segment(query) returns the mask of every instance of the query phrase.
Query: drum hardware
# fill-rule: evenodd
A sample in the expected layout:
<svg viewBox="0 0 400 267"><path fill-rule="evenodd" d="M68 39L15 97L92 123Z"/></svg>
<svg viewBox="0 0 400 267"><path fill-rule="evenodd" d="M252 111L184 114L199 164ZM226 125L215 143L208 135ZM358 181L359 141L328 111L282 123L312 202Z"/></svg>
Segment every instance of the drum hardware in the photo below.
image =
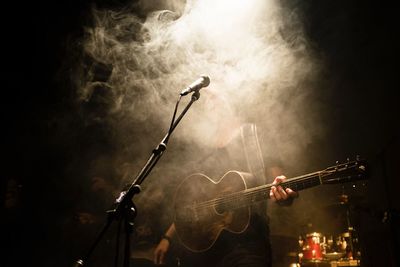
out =
<svg viewBox="0 0 400 267"><path fill-rule="evenodd" d="M300 236L298 241L300 249L298 256L300 266L360 266L361 254L358 242L359 242L357 233L352 225L350 216L351 206L349 202L349 198L346 194L342 193L334 204L332 204L328 207L336 211L338 215L343 214L343 226L338 229L345 227L344 231L333 235L320 232L314 232L306 234L305 237ZM356 265L345 265L349 262Z"/></svg>
<svg viewBox="0 0 400 267"><path fill-rule="evenodd" d="M323 260L323 255L325 248L326 239L325 238L322 234L317 232L315 232L307 234L305 240L304 238L300 236L299 239L299 245L301 249L301 251L299 254L299 258L300 262L309 261L319 261Z"/></svg>
<svg viewBox="0 0 400 267"><path fill-rule="evenodd" d="M328 252L330 253L325 253L324 256L327 260L332 261L334 261L342 259L345 255L345 253L343 252Z"/></svg>
<svg viewBox="0 0 400 267"><path fill-rule="evenodd" d="M346 232L341 234L337 237L336 243L338 250L339 251L345 254L345 256L347 259L351 259L353 258L352 251L352 247L351 236L350 232Z"/></svg>
<svg viewBox="0 0 400 267"><path fill-rule="evenodd" d="M347 260L360 259L361 254L358 250L358 239L353 228L349 228L349 231L340 234L334 238L332 235L325 235L321 233L317 232L306 234L305 239L303 236L299 236L298 245L299 243L300 250L298 254L299 263L320 262L328 261Z"/></svg>
<svg viewBox="0 0 400 267"><path fill-rule="evenodd" d="M306 238L299 236L299 242L300 251L298 254L298 265L292 265L295 266L301 266L306 267L310 266L314 267L318 266L320 267L324 266L328 267L335 266L359 266L360 258L357 252L353 257L353 241L351 232L345 232L340 234L335 238L331 235L328 236L318 232L313 232L306 235ZM351 261L351 264L358 263L355 265L345 265Z"/></svg>

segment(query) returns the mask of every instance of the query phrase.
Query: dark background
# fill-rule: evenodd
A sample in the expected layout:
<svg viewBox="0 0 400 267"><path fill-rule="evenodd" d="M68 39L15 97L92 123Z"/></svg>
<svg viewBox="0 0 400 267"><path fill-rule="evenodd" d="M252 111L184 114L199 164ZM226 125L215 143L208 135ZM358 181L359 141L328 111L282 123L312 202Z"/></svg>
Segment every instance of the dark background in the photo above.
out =
<svg viewBox="0 0 400 267"><path fill-rule="evenodd" d="M77 179L85 176L90 150L100 144L102 151L112 151L113 147L106 135L89 138L78 115L74 101L74 93L68 82L69 73L68 62L73 61L76 54L71 54L72 48L79 45L83 25L87 24L90 4L113 7L124 5L123 1L70 1L16 3L3 5L2 28L2 59L3 94L1 107L2 145L1 203L4 203L7 181L12 178L18 182L19 201L16 208L11 211L4 210L2 230L8 238L3 245L7 256L5 266L20 266L28 264L32 266L69 266L80 254L88 238L76 237L66 228L65 215L73 212L78 203L76 185L87 181ZM399 198L399 145L398 50L396 9L388 4L364 1L309 1L286 1L291 8L299 8L302 12L308 37L324 57L328 70L324 73L328 86L318 92L321 100L326 102L329 109L324 111L332 129L328 134L331 154L345 158L349 151L356 151L367 158L372 166L371 175L366 191L368 203L358 217L360 231L364 238L364 266L396 266L399 262ZM318 155L321 143L309 147L311 155ZM61 117L70 120L69 129L57 122ZM384 211L389 213L389 219L382 223ZM70 182L67 178L75 175L74 182ZM75 163L78 154L80 163ZM71 170L71 166L80 166Z"/></svg>

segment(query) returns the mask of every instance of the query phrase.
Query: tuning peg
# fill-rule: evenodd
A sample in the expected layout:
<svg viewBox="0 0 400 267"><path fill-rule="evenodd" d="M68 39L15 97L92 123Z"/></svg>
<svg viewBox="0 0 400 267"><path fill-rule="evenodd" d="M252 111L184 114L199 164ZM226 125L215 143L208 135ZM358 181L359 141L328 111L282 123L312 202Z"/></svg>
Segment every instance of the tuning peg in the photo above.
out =
<svg viewBox="0 0 400 267"><path fill-rule="evenodd" d="M347 158L347 162L350 162L350 158Z"/></svg>

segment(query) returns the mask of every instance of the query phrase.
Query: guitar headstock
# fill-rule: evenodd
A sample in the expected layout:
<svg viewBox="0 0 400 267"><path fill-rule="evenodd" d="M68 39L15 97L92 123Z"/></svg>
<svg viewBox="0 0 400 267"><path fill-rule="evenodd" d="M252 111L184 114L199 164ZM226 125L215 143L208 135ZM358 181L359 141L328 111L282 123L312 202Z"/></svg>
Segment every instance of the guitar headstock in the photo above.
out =
<svg viewBox="0 0 400 267"><path fill-rule="evenodd" d="M335 166L329 167L324 170L320 172L321 184L334 184L350 182L367 179L368 178L367 171L368 171L367 166L367 161L358 158L357 156L356 160L349 161L349 159L344 163L337 163Z"/></svg>

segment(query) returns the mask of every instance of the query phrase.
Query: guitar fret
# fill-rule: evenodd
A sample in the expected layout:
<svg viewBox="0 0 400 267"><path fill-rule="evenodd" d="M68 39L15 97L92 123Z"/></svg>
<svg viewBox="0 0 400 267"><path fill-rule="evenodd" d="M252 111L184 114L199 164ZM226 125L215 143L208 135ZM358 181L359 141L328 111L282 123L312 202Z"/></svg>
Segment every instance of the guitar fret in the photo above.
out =
<svg viewBox="0 0 400 267"><path fill-rule="evenodd" d="M312 176L308 179L304 181L299 181L293 180L295 181L290 181L282 183L282 186L286 188L290 188L296 191L311 187L321 184L319 177L319 175L315 176Z"/></svg>
<svg viewBox="0 0 400 267"><path fill-rule="evenodd" d="M269 195L270 189L273 185L265 185L257 187L246 190L243 192L236 192L224 197L215 200L216 203L219 203L218 206L224 209L234 208L234 209L250 205L257 202L264 200ZM319 172L308 175L292 178L280 184L284 188L290 188L295 191L298 191L321 184Z"/></svg>
<svg viewBox="0 0 400 267"><path fill-rule="evenodd" d="M225 209L232 208L238 208L250 205L256 202L264 200L268 198L272 185L273 184L268 184L237 192L227 195L221 197L208 202L212 205L217 205L217 206ZM280 184L283 188L290 188L295 191L298 191L312 187L322 184L322 171L316 172L288 179Z"/></svg>

